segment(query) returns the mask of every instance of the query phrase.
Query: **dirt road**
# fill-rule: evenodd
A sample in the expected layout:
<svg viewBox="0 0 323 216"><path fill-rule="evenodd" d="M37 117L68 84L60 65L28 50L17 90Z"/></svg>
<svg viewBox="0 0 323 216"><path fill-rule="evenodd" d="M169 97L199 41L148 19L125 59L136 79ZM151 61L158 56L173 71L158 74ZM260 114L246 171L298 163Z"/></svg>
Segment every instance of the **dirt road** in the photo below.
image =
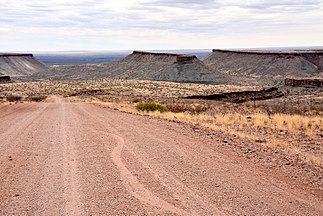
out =
<svg viewBox="0 0 323 216"><path fill-rule="evenodd" d="M133 115L82 103L70 103L59 97L52 97L48 102L0 106L0 215L177 215L323 215L323 199L322 194L308 190L300 184L294 184L278 173L239 157L222 146L217 141L195 133L189 126L152 118Z"/></svg>

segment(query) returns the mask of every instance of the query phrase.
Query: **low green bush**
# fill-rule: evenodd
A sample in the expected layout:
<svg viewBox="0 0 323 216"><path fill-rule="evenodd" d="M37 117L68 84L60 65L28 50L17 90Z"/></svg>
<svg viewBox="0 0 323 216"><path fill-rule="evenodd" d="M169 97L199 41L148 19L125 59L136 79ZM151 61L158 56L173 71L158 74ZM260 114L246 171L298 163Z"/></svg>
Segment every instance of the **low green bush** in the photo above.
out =
<svg viewBox="0 0 323 216"><path fill-rule="evenodd" d="M166 107L160 104L152 102L141 102L143 103L138 103L136 107L138 111L148 111L146 112L154 111L158 111L162 113L165 112L169 111L168 110Z"/></svg>

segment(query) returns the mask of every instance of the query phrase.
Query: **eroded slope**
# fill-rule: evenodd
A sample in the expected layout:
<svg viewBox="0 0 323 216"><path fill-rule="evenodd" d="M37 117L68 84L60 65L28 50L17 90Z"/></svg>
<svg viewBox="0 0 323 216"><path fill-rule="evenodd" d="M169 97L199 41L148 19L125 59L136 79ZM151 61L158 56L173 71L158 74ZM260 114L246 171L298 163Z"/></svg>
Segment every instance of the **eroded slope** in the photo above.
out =
<svg viewBox="0 0 323 216"><path fill-rule="evenodd" d="M231 77L234 83L245 84L276 84L285 78L290 77L315 77L322 76L323 66L323 50L309 51L242 51L220 50L213 50L212 53L203 59L204 63L212 68L219 73L224 73Z"/></svg>
<svg viewBox="0 0 323 216"><path fill-rule="evenodd" d="M43 72L47 70L47 66L41 62L34 58L35 57L31 54L6 54L8 53L1 54L0 52L0 73L11 76L11 77L28 76L33 74Z"/></svg>

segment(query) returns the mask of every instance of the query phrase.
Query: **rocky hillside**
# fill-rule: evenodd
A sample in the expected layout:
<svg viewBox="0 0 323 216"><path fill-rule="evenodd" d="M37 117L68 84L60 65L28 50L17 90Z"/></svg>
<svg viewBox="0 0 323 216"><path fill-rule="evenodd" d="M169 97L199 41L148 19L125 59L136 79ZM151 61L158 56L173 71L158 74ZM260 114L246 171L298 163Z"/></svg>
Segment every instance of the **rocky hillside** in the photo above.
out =
<svg viewBox="0 0 323 216"><path fill-rule="evenodd" d="M54 80L71 79L98 79L102 78L117 79L159 80L164 81L186 82L203 83L227 83L228 79L224 76L213 71L195 56L191 55L182 55L166 53L156 53L135 51L120 61L111 63L101 64L75 65L52 67L48 73L44 74L37 74L32 78L37 79L50 79Z"/></svg>
<svg viewBox="0 0 323 216"><path fill-rule="evenodd" d="M43 72L47 70L47 66L36 59L34 57L32 54L16 54L0 53L0 73L4 75L7 75L13 77L28 76L37 73Z"/></svg>
<svg viewBox="0 0 323 216"><path fill-rule="evenodd" d="M303 51L242 51L220 50L213 50L213 52L203 59L203 62L217 72L226 74L231 77L232 81L239 84L249 84L264 85L269 84L271 85L280 83L284 78L293 77L307 77L320 76L320 73L323 72L323 50Z"/></svg>

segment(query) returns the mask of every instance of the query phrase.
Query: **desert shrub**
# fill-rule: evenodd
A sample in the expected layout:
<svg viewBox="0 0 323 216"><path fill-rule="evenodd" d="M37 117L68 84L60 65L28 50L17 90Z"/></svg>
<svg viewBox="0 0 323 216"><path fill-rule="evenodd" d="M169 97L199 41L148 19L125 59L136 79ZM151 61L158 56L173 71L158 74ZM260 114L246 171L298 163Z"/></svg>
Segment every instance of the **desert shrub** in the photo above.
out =
<svg viewBox="0 0 323 216"><path fill-rule="evenodd" d="M15 95L11 95L7 97L7 101L12 102L14 102L22 100L22 96Z"/></svg>
<svg viewBox="0 0 323 216"><path fill-rule="evenodd" d="M210 105L208 104L202 104L194 103L196 104L190 103L169 103L171 104L167 104L166 106L168 110L175 113L188 112L194 114L198 114L207 111L210 107Z"/></svg>
<svg viewBox="0 0 323 216"><path fill-rule="evenodd" d="M31 96L27 97L27 100L30 101L39 102L44 101L47 97L48 96L43 96L40 95L36 96Z"/></svg>
<svg viewBox="0 0 323 216"><path fill-rule="evenodd" d="M168 110L166 107L160 104L152 102L141 102L143 103L138 103L136 107L138 109L136 110L143 111L148 111L146 112L154 111L158 111L162 113L165 112L169 111Z"/></svg>

